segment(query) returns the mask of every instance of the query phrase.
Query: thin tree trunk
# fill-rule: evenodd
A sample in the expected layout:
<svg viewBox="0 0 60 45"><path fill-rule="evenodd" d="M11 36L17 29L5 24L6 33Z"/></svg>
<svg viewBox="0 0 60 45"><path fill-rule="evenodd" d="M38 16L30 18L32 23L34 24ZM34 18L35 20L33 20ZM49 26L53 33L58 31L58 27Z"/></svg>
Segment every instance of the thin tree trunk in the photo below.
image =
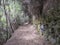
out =
<svg viewBox="0 0 60 45"><path fill-rule="evenodd" d="M5 0L3 0L3 2L4 14L6 17L6 22L7 26L6 24L7 34L7 39L9 39L9 35L10 37L9 32L9 18L6 11L5 4Z"/></svg>
<svg viewBox="0 0 60 45"><path fill-rule="evenodd" d="M10 25L11 33L14 32L14 29L13 29L11 21L10 16L9 17L9 21ZM8 15L10 15L10 7L8 5L9 9L9 14Z"/></svg>

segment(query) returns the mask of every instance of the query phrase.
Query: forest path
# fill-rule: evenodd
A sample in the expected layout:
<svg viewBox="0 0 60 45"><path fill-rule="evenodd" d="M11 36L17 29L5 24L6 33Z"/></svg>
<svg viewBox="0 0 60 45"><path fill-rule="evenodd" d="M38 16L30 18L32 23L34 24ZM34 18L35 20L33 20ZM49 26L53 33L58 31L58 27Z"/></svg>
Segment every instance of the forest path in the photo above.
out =
<svg viewBox="0 0 60 45"><path fill-rule="evenodd" d="M8 40L6 44L3 45L50 45L52 44L48 44L46 40L45 42L45 39L41 36L39 36L39 35L34 27L35 26L29 25L25 25L27 26L21 26L13 33L12 37Z"/></svg>

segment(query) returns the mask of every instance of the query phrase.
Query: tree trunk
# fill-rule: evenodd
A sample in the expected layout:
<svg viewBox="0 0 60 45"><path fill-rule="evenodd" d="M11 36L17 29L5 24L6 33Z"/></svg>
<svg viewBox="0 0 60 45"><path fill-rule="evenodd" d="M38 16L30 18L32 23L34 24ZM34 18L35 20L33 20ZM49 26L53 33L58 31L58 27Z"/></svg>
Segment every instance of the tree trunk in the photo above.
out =
<svg viewBox="0 0 60 45"><path fill-rule="evenodd" d="M7 26L6 24L7 35L7 39L11 38L9 37L11 36L9 31L10 29L9 30L10 25L9 18L9 14L8 16L6 11L5 4L5 0L3 0L3 2L4 14L6 17L6 22Z"/></svg>

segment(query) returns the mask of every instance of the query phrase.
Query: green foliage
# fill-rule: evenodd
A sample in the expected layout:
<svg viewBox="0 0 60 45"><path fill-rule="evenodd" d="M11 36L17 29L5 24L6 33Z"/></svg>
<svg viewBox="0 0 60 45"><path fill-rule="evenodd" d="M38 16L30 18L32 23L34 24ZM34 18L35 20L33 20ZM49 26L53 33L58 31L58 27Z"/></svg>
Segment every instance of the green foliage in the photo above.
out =
<svg viewBox="0 0 60 45"><path fill-rule="evenodd" d="M3 0L1 0L2 5L0 5L0 44L2 45L4 42L6 42L7 39L9 39L10 36L11 36L11 33L12 33L12 29L10 29L12 25L13 28L17 28L19 25L23 24L25 22L28 21L28 16L25 16L24 12L22 11L22 4L19 1L16 0L5 0L5 10L4 10L4 6L2 6L3 5ZM10 22L8 22L8 25L7 22L9 20ZM8 17L8 20L7 20L7 17ZM6 17L6 16L8 16ZM5 14L6 13L6 14ZM10 20L9 19L10 19ZM10 25L9 24L10 24ZM14 27L15 26L15 27ZM14 31L14 30L13 31Z"/></svg>
<svg viewBox="0 0 60 45"><path fill-rule="evenodd" d="M5 6L6 11L7 15L11 18L10 19L11 22L12 24L14 19L17 21L13 23L17 23L16 28L19 23L22 23L22 17L24 21L25 19L24 18L24 14L22 14L23 12L21 10L21 4L16 0L5 0L6 5ZM7 41L5 40L9 39L7 38L11 36L11 31L10 27L7 27L7 23L6 16L4 13L6 12L4 12L4 8L1 4L0 7L0 43L1 45L5 42ZM4 3L2 1L4 0L1 0L2 4ZM18 17L18 15L19 15L19 16Z"/></svg>
<svg viewBox="0 0 60 45"><path fill-rule="evenodd" d="M45 37L51 41L54 45L60 45L60 9L58 8L59 9L55 8L57 9L52 8L54 9L50 9L47 13L45 20L48 26L45 32Z"/></svg>

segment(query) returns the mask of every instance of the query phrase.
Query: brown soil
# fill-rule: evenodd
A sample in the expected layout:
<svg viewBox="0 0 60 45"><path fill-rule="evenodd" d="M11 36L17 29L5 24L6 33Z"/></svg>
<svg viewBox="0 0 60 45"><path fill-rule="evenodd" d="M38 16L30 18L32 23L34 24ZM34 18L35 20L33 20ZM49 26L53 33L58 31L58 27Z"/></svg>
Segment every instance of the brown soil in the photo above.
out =
<svg viewBox="0 0 60 45"><path fill-rule="evenodd" d="M43 37L44 36L39 35L34 27L35 26L29 25L25 25L27 26L21 26L16 30L12 36L6 43L6 44L3 45L52 45L46 41Z"/></svg>

